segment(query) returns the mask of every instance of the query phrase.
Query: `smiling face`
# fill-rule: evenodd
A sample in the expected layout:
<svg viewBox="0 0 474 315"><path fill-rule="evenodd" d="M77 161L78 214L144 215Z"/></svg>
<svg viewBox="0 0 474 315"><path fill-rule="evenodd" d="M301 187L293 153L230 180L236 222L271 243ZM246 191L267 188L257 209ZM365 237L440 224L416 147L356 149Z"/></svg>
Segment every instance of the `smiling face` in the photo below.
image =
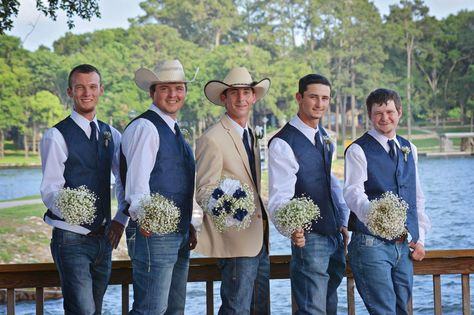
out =
<svg viewBox="0 0 474 315"><path fill-rule="evenodd" d="M321 118L324 114L328 107L330 103L330 87L327 85L317 83L315 84L309 84L303 94L296 93L296 99L298 103L299 107L298 116L304 123L312 128L316 128Z"/></svg>
<svg viewBox="0 0 474 315"><path fill-rule="evenodd" d="M402 115L402 108L400 107L398 111L393 100L389 100L385 103L381 104L373 104L371 108L370 115L370 119L374 127L378 132L391 139L395 136L397 127L400 119Z"/></svg>
<svg viewBox="0 0 474 315"><path fill-rule="evenodd" d="M221 100L225 105L226 111L229 117L243 127L247 124L248 118L253 105L256 101L256 97L255 93L253 89L249 87L240 87L238 88L230 88L225 91L221 94Z"/></svg>
<svg viewBox="0 0 474 315"><path fill-rule="evenodd" d="M98 103L100 96L104 93L104 88L100 81L100 76L95 72L84 73L78 72L74 72L71 77L71 86L67 90L68 96L72 98L74 103L74 110L81 115L91 121L95 115L95 109Z"/></svg>
<svg viewBox="0 0 474 315"><path fill-rule="evenodd" d="M177 114L184 104L185 99L186 95L186 87L184 83L161 83L155 85L154 89L150 89L150 96L153 100L153 103L162 111L174 119L176 119Z"/></svg>

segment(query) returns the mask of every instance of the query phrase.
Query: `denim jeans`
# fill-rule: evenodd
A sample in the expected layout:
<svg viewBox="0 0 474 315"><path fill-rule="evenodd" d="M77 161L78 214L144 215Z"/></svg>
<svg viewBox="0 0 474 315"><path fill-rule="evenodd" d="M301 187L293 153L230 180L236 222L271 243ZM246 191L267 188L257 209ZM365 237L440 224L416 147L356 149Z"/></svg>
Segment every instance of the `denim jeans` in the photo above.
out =
<svg viewBox="0 0 474 315"><path fill-rule="evenodd" d="M154 234L149 237L144 237L139 231L136 222L130 221L126 229L127 242L129 255L131 259L133 270L133 286L134 296L133 307L129 314L155 315L162 314L184 314L186 294L186 287L188 274L190 250L189 249L188 234L174 233L163 235Z"/></svg>
<svg viewBox="0 0 474 315"><path fill-rule="evenodd" d="M51 250L54 261L59 273L63 297L63 303L65 314L78 315L82 315L101 314L103 297L107 288L111 271L111 256L112 248L106 235L94 236L83 235L57 228L54 228L52 233Z"/></svg>
<svg viewBox="0 0 474 315"><path fill-rule="evenodd" d="M218 260L218 265L221 271L221 275L222 279L220 292L222 301L222 304L219 310L219 315L243 315L247 314L260 315L265 315L270 314L269 281L270 266L268 252L264 244L259 254L254 257L247 257L225 258Z"/></svg>
<svg viewBox="0 0 474 315"><path fill-rule="evenodd" d="M337 234L333 236L329 236L316 233L305 233L306 242L303 248L292 245L292 256L290 264L290 273L292 290L298 307L296 314L337 314L337 306L338 300L337 293L337 289L343 278L345 267L345 262L344 247L341 234Z"/></svg>
<svg viewBox="0 0 474 315"><path fill-rule="evenodd" d="M409 254L408 244L406 241L401 243L390 243L366 234L353 232L349 248L349 262L351 266L357 289L364 302L365 305L370 314L408 314L407 308L407 304L411 295L413 282L413 266Z"/></svg>

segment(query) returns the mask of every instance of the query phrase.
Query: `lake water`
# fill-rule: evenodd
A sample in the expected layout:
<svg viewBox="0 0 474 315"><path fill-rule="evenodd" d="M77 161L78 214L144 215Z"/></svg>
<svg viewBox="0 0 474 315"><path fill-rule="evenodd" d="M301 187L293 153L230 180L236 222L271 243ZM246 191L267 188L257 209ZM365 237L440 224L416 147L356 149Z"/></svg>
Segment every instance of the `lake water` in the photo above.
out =
<svg viewBox="0 0 474 315"><path fill-rule="evenodd" d="M455 157L457 158L420 159L419 168L423 189L426 199L426 210L432 221L432 229L427 236L426 249L459 249L474 248L474 231L470 217L473 213L474 179L474 158L466 157ZM441 276L443 314L457 315L462 313L460 276ZM431 276L416 276L414 283L414 314L433 314L433 285ZM271 280L272 314L291 314L290 280ZM205 314L205 283L189 283L188 288L186 310L185 314L196 315ZM120 314L121 296L121 286L110 286L106 294L104 304L104 314ZM290 248L288 240L283 237L271 226L271 255L290 254ZM63 314L62 300L50 300L45 302L45 314ZM347 314L346 284L345 279L339 289L339 314ZM16 314L35 314L34 304L30 302L17 303ZM36 191L32 194L37 194L40 178L35 178L29 185L26 180L15 181L18 187L10 189L22 191L34 184ZM220 306L219 283L215 283L214 294L215 314ZM356 308L357 314L367 314L360 298L356 293ZM471 301L474 301L474 280L471 276ZM0 306L0 314L6 314L5 306ZM4 176L0 174L0 182L3 186ZM27 169L25 173L35 172ZM0 185L0 201L2 190ZM130 302L134 298L130 294ZM474 307L470 307L474 313Z"/></svg>

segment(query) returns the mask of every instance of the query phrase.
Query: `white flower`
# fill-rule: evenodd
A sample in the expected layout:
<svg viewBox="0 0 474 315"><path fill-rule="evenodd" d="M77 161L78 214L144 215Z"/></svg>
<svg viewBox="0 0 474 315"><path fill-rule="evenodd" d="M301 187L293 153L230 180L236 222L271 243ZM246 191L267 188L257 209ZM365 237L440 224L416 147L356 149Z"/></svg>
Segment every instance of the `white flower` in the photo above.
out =
<svg viewBox="0 0 474 315"><path fill-rule="evenodd" d="M262 139L264 136L264 132L263 127L256 125L254 131L255 129L255 135L257 139Z"/></svg>
<svg viewBox="0 0 474 315"><path fill-rule="evenodd" d="M104 131L104 139L105 147L108 147L109 141L110 141L112 137L111 132L107 131Z"/></svg>
<svg viewBox="0 0 474 315"><path fill-rule="evenodd" d="M409 155L411 151L410 147L406 146L402 146L401 149L402 153L403 151L404 157L404 161L407 162L408 155Z"/></svg>
<svg viewBox="0 0 474 315"><path fill-rule="evenodd" d="M224 178L219 184L211 193L209 199L205 208L207 212L212 219L216 228L219 232L223 232L232 227L238 230L242 230L248 227L251 221L251 217L255 211L254 196L252 191L249 186L245 184L241 184L239 180Z"/></svg>
<svg viewBox="0 0 474 315"><path fill-rule="evenodd" d="M96 208L95 204L97 196L84 185L77 188L71 188L67 187L60 190L55 201L55 207L59 209L64 218L67 223L72 225L91 224L94 220L96 216Z"/></svg>
<svg viewBox="0 0 474 315"><path fill-rule="evenodd" d="M324 136L323 137L323 141L326 145L327 146L327 150L330 151L331 145L333 142L332 138L330 136L326 135Z"/></svg>
<svg viewBox="0 0 474 315"><path fill-rule="evenodd" d="M149 198L145 197L140 200L140 205L143 211L140 211L137 216L137 220L140 227L147 231L161 235L162 235L178 231L178 226L180 219L180 209L170 200L157 193L153 193Z"/></svg>
<svg viewBox="0 0 474 315"><path fill-rule="evenodd" d="M405 229L408 206L406 202L395 194L390 191L384 193L380 198L372 200L370 203L370 207L367 218L368 218L367 225L368 228L371 233L382 238L390 240L394 239L406 233L406 227Z"/></svg>
<svg viewBox="0 0 474 315"><path fill-rule="evenodd" d="M290 238L293 233L298 229L302 229L307 231L311 230L312 221L317 221L320 217L320 209L310 198L303 196L291 200L285 205L277 210L274 215L275 220L275 224L280 232L285 236Z"/></svg>

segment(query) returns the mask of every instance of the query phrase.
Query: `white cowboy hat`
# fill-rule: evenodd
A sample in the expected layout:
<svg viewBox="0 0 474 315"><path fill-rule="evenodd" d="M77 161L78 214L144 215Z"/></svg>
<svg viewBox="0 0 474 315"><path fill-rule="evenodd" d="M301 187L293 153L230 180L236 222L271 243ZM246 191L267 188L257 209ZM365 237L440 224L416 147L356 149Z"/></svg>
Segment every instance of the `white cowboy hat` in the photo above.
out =
<svg viewBox="0 0 474 315"><path fill-rule="evenodd" d="M265 78L258 82L252 80L251 75L245 67L238 67L230 70L230 71L224 79L223 81L213 80L209 81L204 88L204 93L209 101L217 105L223 106L225 105L222 101L220 97L223 92L227 89L234 87L251 87L255 92L256 97L256 101L257 101L264 97L268 91L271 83L269 78Z"/></svg>
<svg viewBox="0 0 474 315"><path fill-rule="evenodd" d="M199 70L199 68L197 68L192 80L186 80L183 67L181 63L177 60L167 60L169 61L164 61L156 65L153 71L143 68L138 69L135 73L135 82L138 87L148 92L151 85L159 83L188 83L194 81Z"/></svg>

